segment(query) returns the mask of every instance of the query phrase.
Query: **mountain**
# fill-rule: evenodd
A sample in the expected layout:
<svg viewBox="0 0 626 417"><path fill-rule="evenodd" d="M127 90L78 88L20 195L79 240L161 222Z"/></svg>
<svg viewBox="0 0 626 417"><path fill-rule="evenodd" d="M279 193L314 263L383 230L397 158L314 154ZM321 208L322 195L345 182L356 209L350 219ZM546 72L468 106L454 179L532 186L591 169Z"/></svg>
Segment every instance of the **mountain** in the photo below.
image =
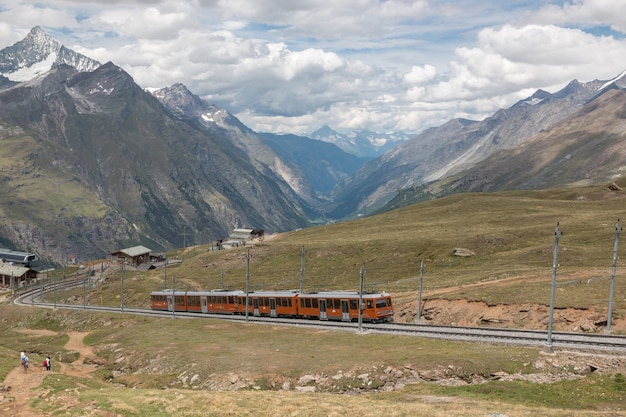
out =
<svg viewBox="0 0 626 417"><path fill-rule="evenodd" d="M136 84L128 74L111 62L102 65L62 46L37 27L23 40L0 52L0 246L33 252L49 262L62 263L73 253L79 259L103 257L117 248L141 244L157 251L224 238L233 227L263 228L269 233L310 226L321 220L337 220L456 192L540 188L611 181L623 172L626 101L624 97L624 73L609 81L574 82L554 94L539 89L535 94L481 121L454 119L409 138L402 134L379 134L363 131L342 135L325 126L310 138L253 132L233 115L201 99L179 83L149 93Z"/></svg>
<svg viewBox="0 0 626 417"><path fill-rule="evenodd" d="M294 135L278 135L270 133L260 133L261 138L270 146L272 150L284 160L299 168L308 180L317 195L326 198L338 182L350 176L359 168L372 159L367 157L358 157L342 150L335 145L306 137Z"/></svg>
<svg viewBox="0 0 626 417"><path fill-rule="evenodd" d="M544 189L553 187L608 184L625 175L626 167L626 90L611 85L571 116L548 128L516 147L495 153L464 171L452 176L425 185L420 193L430 197L461 192Z"/></svg>
<svg viewBox="0 0 626 417"><path fill-rule="evenodd" d="M66 64L81 72L94 70L101 65L99 62L71 50L52 38L38 26L35 26L24 39L0 51L0 74L13 81L27 81L37 76L48 72L52 66Z"/></svg>
<svg viewBox="0 0 626 417"><path fill-rule="evenodd" d="M348 153L361 157L376 157L381 155L411 137L405 133L401 132L391 133L379 133L366 130L354 131L347 134L342 134L332 130L329 126L325 125L308 136L313 139L333 144Z"/></svg>
<svg viewBox="0 0 626 417"><path fill-rule="evenodd" d="M111 62L84 73L69 65L54 63L49 70L27 81L2 83L0 90L0 190L0 245L36 253L50 262L64 263L72 253L82 260L107 256L112 250L140 244L159 250L223 238L234 226L260 228L269 232L289 230L309 225L308 208L288 184L264 160L270 160L270 156L256 158L234 140L235 136L222 127L200 127L192 115L183 117L137 85L127 73ZM50 42L46 36L35 36L26 43L35 50L23 55L36 57L37 51L45 51ZM0 56L13 57L15 46L2 50ZM51 54L41 53L42 59L47 60ZM261 149L271 150L259 141Z"/></svg>
<svg viewBox="0 0 626 417"><path fill-rule="evenodd" d="M335 205L329 216L344 217L373 207L379 208L392 199L402 190L415 187L454 175L484 160L491 155L502 150L514 148L540 132L573 115L587 103L597 97L603 91L621 87L624 81L621 76L611 81L594 81L583 83L574 80L561 90L553 94L540 90L531 96L506 109L502 109L482 121L454 119L441 126L426 130L412 139L402 143L380 157L366 164L351 177L338 184L332 194ZM526 173L518 171L517 176L523 177Z"/></svg>
<svg viewBox="0 0 626 417"><path fill-rule="evenodd" d="M273 174L282 179L276 183L286 194L295 193L299 199L306 202L305 206L318 206L318 198L307 177L299 167L282 158L269 146L265 142L261 136L247 127L234 116L227 111L211 104L190 92L183 84L178 83L172 86L151 92L174 116L191 124L196 128L224 142L224 146L234 146L248 156L250 163L260 170L269 168ZM316 215L311 211L307 211L312 216Z"/></svg>

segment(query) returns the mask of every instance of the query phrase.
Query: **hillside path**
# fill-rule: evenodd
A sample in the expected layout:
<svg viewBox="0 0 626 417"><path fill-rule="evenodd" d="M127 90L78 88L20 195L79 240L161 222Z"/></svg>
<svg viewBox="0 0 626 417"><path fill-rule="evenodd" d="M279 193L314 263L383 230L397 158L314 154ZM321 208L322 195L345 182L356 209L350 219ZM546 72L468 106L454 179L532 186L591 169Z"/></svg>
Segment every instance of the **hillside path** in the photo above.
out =
<svg viewBox="0 0 626 417"><path fill-rule="evenodd" d="M87 377L96 368L85 364L85 359L93 355L93 349L83 343L84 337L89 333L68 332L69 339L65 346L68 351L75 351L79 353L78 359L68 365L52 359L52 370L48 372L43 371L39 361L32 361L26 374L19 363L19 352L15 352L17 366L8 373L3 383L5 387L10 387L9 392L4 393L4 401L0 402L0 415L4 417L41 417L47 414L30 408L29 403L40 394L37 389L41 385L46 375L58 373L79 377ZM55 335L55 332L43 330L25 330L22 332L34 336Z"/></svg>

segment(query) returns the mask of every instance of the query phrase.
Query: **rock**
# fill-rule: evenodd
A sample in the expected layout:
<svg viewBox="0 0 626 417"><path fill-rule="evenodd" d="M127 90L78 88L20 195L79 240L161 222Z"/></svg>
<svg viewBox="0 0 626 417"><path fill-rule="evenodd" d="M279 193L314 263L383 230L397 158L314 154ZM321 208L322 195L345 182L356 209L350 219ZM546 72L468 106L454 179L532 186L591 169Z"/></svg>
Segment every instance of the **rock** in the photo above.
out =
<svg viewBox="0 0 626 417"><path fill-rule="evenodd" d="M309 384L315 381L315 377L311 375L305 375L301 377L300 377L297 384L301 386Z"/></svg>
<svg viewBox="0 0 626 417"><path fill-rule="evenodd" d="M470 257L475 255L476 254L472 251L466 248L456 248L453 250L453 254L454 256L465 257Z"/></svg>

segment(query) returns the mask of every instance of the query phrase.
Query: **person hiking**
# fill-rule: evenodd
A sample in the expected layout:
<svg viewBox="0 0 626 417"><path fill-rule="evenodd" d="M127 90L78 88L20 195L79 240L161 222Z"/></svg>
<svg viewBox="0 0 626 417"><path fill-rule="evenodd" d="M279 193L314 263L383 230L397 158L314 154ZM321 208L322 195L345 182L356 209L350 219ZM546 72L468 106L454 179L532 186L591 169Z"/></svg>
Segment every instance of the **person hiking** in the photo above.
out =
<svg viewBox="0 0 626 417"><path fill-rule="evenodd" d="M47 356L43 363L43 365L47 372L51 370L51 361L49 356Z"/></svg>
<svg viewBox="0 0 626 417"><path fill-rule="evenodd" d="M25 353L24 356L22 358L21 363L24 369L24 373L27 373L29 365L29 359L27 355Z"/></svg>

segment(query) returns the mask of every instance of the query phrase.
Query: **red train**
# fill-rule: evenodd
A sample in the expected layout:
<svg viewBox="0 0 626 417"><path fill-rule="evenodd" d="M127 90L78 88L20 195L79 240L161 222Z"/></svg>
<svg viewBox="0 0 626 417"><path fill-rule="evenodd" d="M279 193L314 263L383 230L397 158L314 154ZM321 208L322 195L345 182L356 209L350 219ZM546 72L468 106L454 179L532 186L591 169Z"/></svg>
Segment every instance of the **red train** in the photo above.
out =
<svg viewBox="0 0 626 417"><path fill-rule="evenodd" d="M358 292L344 291L337 291L310 293L300 293L296 291L257 291L248 294L248 314L255 316L305 318L316 318L320 320L354 321L358 319L358 303L362 299L362 320L370 322L392 322L393 310L391 296L387 293L365 293L360 296ZM234 314L246 315L246 294L242 291L217 290L207 291L181 291L164 290L151 292L151 309L156 310L207 313Z"/></svg>

